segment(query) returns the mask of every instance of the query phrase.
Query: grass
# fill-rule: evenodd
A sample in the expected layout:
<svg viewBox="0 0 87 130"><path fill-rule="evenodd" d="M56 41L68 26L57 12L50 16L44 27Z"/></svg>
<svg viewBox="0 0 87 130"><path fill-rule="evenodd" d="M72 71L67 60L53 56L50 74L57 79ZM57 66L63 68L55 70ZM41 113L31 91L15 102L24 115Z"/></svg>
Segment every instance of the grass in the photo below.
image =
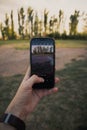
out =
<svg viewBox="0 0 87 130"><path fill-rule="evenodd" d="M0 40L0 45L6 45L15 44L28 43L29 43L29 40Z"/></svg>
<svg viewBox="0 0 87 130"><path fill-rule="evenodd" d="M11 46L16 49L19 50L24 50L29 49L29 40L10 40L2 41L1 39L0 44L0 46L6 45L7 46Z"/></svg>
<svg viewBox="0 0 87 130"><path fill-rule="evenodd" d="M86 48L87 46L87 41L85 40L56 40L56 47L57 47L61 48L59 47L66 48Z"/></svg>
<svg viewBox="0 0 87 130"><path fill-rule="evenodd" d="M66 68L60 71L57 71L56 74L61 79L59 84L58 86L59 88L59 92L56 94L46 97L42 99L37 107L33 113L32 113L31 117L27 122L27 130L70 130L87 130L87 59L84 60L74 61L66 66ZM9 77L0 77L0 114L3 112L11 100L15 93L23 77L23 75L15 75L17 76Z"/></svg>
<svg viewBox="0 0 87 130"><path fill-rule="evenodd" d="M87 40L56 40L56 47L57 47L61 48L59 47L64 48L79 48L77 47L82 48L87 48ZM16 49L18 50L22 50L29 49L29 40L13 40L7 41L9 40L5 41L0 41L0 46L5 45L9 46L8 45L12 46Z"/></svg>
<svg viewBox="0 0 87 130"><path fill-rule="evenodd" d="M16 76L8 77L0 77L0 116L1 114L2 113L3 113L11 100L14 96L18 88L23 76L21 75L14 75Z"/></svg>

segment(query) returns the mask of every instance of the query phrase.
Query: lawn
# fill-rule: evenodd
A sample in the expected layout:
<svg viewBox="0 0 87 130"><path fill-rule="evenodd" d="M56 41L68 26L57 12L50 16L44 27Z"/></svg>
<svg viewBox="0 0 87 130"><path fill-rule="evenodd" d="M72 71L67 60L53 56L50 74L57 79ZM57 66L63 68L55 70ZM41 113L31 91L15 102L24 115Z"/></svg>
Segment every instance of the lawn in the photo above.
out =
<svg viewBox="0 0 87 130"><path fill-rule="evenodd" d="M2 41L1 39L0 44L0 46L4 46L3 45L14 47L16 49L20 50L24 50L29 49L29 40L12 40Z"/></svg>
<svg viewBox="0 0 87 130"><path fill-rule="evenodd" d="M56 94L43 98L40 102L35 110L32 114L31 117L27 122L27 130L70 130L87 130L87 59L84 60L74 61L66 66L66 68L60 71L57 71L56 74L59 78L60 76L60 82L58 86L59 90L60 91ZM4 112L5 109L11 100L15 93L23 77L23 75L14 75L16 76L8 77L0 77L0 114Z"/></svg>
<svg viewBox="0 0 87 130"><path fill-rule="evenodd" d="M77 47L82 48L87 48L87 40L56 40L55 43L56 43L56 47L67 48L79 48ZM4 45L8 45L12 46L16 49L20 50L29 49L29 40L11 40L7 41L9 40L5 41L1 41L0 39L0 46Z"/></svg>
<svg viewBox="0 0 87 130"><path fill-rule="evenodd" d="M61 48L59 47L66 48L86 48L87 46L87 40L56 40L56 47L58 47Z"/></svg>

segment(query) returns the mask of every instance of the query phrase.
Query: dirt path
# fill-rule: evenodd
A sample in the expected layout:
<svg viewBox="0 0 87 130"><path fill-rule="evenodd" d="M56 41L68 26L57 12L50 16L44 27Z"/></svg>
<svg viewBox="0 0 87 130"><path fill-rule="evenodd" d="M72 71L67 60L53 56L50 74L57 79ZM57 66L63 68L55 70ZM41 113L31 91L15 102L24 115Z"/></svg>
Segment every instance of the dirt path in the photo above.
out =
<svg viewBox="0 0 87 130"><path fill-rule="evenodd" d="M23 74L25 73L27 68L29 65L29 51L27 50L17 50L15 49L11 46L1 46L0 49L0 76L9 76L17 74ZM64 68L65 64L69 63L73 60L71 59L77 59L75 60L81 59L85 57L86 57L87 53L87 50L83 48L57 48L56 51L56 69L59 70L63 68Z"/></svg>

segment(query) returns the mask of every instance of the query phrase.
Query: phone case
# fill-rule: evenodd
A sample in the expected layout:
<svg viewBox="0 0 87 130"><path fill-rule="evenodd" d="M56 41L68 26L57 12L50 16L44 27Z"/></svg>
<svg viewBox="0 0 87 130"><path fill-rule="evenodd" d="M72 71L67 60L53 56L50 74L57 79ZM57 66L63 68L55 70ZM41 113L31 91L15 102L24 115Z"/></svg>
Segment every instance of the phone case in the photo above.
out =
<svg viewBox="0 0 87 130"><path fill-rule="evenodd" d="M32 76L34 74L39 75L37 76L43 77L45 81L43 82L45 83L38 83L33 85L33 88L36 89L49 89L53 87L54 87L55 83L55 41L53 39L49 38L33 38L32 40L31 38L30 45L30 63L31 71L30 76Z"/></svg>

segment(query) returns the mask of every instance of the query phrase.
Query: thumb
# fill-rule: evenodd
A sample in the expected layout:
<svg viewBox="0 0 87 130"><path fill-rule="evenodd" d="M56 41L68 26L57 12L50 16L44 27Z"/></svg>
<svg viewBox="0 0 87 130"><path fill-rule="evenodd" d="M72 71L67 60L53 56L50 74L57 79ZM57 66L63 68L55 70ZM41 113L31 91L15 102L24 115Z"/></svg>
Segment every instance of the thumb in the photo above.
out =
<svg viewBox="0 0 87 130"><path fill-rule="evenodd" d="M44 81L44 79L43 78L39 77L36 75L32 75L28 80L28 84L32 89L32 86L36 83L43 83Z"/></svg>

